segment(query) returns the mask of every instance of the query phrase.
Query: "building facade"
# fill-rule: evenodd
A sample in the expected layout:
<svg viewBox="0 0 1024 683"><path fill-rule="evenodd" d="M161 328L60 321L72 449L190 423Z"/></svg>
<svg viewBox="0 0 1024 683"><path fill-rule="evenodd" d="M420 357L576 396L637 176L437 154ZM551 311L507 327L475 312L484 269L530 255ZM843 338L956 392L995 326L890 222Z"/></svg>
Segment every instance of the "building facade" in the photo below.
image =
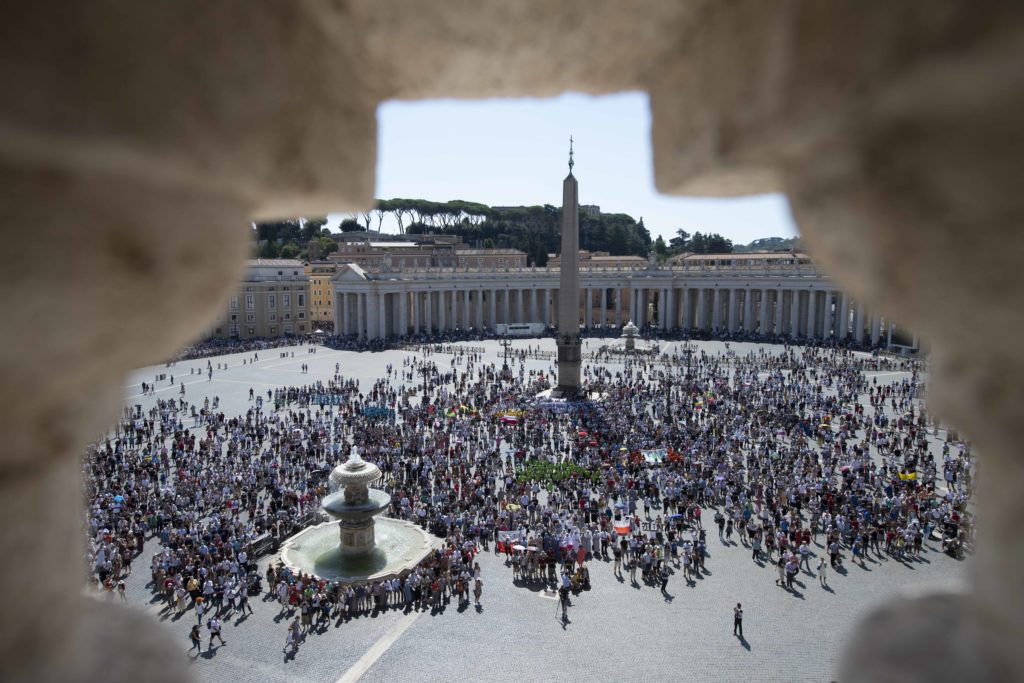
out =
<svg viewBox="0 0 1024 683"><path fill-rule="evenodd" d="M332 278L343 265L337 261L311 261L305 265L304 271L309 279L309 298L308 305L310 322L315 325L333 321L333 291Z"/></svg>
<svg viewBox="0 0 1024 683"><path fill-rule="evenodd" d="M211 331L211 336L242 339L279 337L289 335L305 335L311 331L309 315L309 279L301 261L286 259L255 259L247 262L244 274L237 291L230 296L226 310L219 315Z"/></svg>
<svg viewBox="0 0 1024 683"><path fill-rule="evenodd" d="M527 266L527 257L524 252L514 249L483 249L473 248L452 236L415 235L404 239L393 240L371 239L367 236L359 239L339 239L339 249L328 256L329 260L340 264L351 263L365 269L384 268L401 271L408 269L453 267L498 268L522 268Z"/></svg>
<svg viewBox="0 0 1024 683"><path fill-rule="evenodd" d="M664 267L649 263L644 268L607 268L581 263L578 297L582 327L621 326L631 320L641 327L652 325L665 330L769 334L793 338L842 339L876 343L886 339L892 324L837 288L833 281L812 263L804 263L785 252L719 262L705 258ZM506 270L465 268L420 269L401 272L365 269L351 264L340 269L333 279L335 331L374 339L445 330L493 328L498 323L538 322L555 326L559 292L559 269L554 267Z"/></svg>

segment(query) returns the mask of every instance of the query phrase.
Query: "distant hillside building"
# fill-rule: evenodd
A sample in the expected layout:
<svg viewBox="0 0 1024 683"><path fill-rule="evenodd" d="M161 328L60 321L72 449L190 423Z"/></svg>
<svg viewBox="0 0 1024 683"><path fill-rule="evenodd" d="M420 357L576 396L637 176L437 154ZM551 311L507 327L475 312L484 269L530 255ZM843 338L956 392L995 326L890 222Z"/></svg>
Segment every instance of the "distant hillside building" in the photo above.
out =
<svg viewBox="0 0 1024 683"><path fill-rule="evenodd" d="M246 339L257 338L273 338L288 335L304 335L310 333L308 308L309 290L309 279L301 261L288 259L256 259L247 261L244 274L236 292L230 296L226 310L218 316L211 331L214 337Z"/></svg>
<svg viewBox="0 0 1024 683"><path fill-rule="evenodd" d="M615 256L606 251L593 252L585 250L580 250L580 268L639 268L648 264L648 259L634 255L623 255ZM548 266L554 268L560 267L561 260L559 254L548 254Z"/></svg>
<svg viewBox="0 0 1024 683"><path fill-rule="evenodd" d="M351 239L339 241L339 250L329 255L329 260L336 263L357 265L364 269L374 270L383 267L389 271L401 272L408 269L429 268L519 268L527 266L527 257L524 252L514 249L475 249L463 243L453 236L407 235L400 239Z"/></svg>

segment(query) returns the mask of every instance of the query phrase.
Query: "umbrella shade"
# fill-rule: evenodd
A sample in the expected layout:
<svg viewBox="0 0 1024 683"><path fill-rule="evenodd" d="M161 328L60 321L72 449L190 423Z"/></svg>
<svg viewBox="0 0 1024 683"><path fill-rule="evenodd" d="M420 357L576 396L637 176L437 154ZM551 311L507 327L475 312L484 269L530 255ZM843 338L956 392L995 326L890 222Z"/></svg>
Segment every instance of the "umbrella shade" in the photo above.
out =
<svg viewBox="0 0 1024 683"><path fill-rule="evenodd" d="M512 546L512 549L517 551L521 551L527 549L523 546L518 544Z"/></svg>
<svg viewBox="0 0 1024 683"><path fill-rule="evenodd" d="M519 510L521 507L521 505L513 503L507 505L506 508L510 510Z"/></svg>
<svg viewBox="0 0 1024 683"><path fill-rule="evenodd" d="M537 551L538 549L537 547L533 546L528 546L526 549L529 551Z"/></svg>

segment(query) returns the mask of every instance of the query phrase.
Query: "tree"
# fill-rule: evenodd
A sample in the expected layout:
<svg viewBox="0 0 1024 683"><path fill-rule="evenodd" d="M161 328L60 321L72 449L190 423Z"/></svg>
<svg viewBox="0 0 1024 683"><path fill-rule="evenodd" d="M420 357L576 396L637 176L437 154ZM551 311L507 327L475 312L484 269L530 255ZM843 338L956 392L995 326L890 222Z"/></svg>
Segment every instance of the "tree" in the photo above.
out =
<svg viewBox="0 0 1024 683"><path fill-rule="evenodd" d="M341 232L355 232L360 231L364 228L355 220L351 218L347 218L340 223L339 228Z"/></svg>
<svg viewBox="0 0 1024 683"><path fill-rule="evenodd" d="M678 254L690 251L690 242L691 236L685 229L678 229L675 237L670 239L669 246L673 254Z"/></svg>
<svg viewBox="0 0 1024 683"><path fill-rule="evenodd" d="M654 249L655 253L662 257L667 257L669 252L666 244L662 236L659 235L654 244Z"/></svg>
<svg viewBox="0 0 1024 683"><path fill-rule="evenodd" d="M283 246L280 251L280 258L289 259L293 259L298 258L301 252L300 248L294 244L289 243Z"/></svg>
<svg viewBox="0 0 1024 683"><path fill-rule="evenodd" d="M300 238L302 243L307 243L320 234L327 221L326 217L308 219L307 218L299 219L303 222L300 232Z"/></svg>

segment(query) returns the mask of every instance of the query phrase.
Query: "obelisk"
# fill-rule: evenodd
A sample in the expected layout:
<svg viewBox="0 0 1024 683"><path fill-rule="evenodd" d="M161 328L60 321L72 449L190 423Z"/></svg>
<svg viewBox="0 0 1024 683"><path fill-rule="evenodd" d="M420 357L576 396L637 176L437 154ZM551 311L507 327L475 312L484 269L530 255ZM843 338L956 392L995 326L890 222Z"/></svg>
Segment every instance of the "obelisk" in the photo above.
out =
<svg viewBox="0 0 1024 683"><path fill-rule="evenodd" d="M573 173L573 142L570 136L569 173L563 183L563 198L561 224L560 288L559 293L557 353L558 363L558 384L552 395L562 398L570 398L579 394L581 370L581 354L579 314L579 230L578 207L578 185Z"/></svg>

